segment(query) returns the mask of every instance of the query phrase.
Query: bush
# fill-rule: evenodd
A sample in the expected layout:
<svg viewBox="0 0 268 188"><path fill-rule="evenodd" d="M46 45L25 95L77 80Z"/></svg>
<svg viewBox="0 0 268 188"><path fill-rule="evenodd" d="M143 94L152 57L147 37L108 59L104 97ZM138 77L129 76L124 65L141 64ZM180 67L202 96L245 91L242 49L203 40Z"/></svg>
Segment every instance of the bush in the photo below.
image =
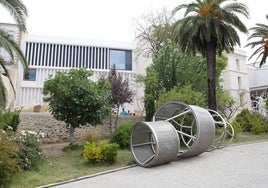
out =
<svg viewBox="0 0 268 188"><path fill-rule="evenodd" d="M234 130L234 138L236 138L242 131L241 125L235 120L231 123L231 124ZM227 130L227 131L231 132L232 131L230 127L228 125Z"/></svg>
<svg viewBox="0 0 268 188"><path fill-rule="evenodd" d="M268 132L268 123L267 121L262 115L257 112L250 112L250 111L246 109L242 111L236 116L235 121L240 124L242 131L246 132L246 131L255 133L256 134L260 134L266 132Z"/></svg>
<svg viewBox="0 0 268 188"><path fill-rule="evenodd" d="M18 155L21 160L21 167L25 170L38 169L38 166L41 161L42 157L42 151L40 141L39 139L44 135L34 132L35 131L31 131L27 130L29 131L21 131L17 140L17 141L19 145Z"/></svg>
<svg viewBox="0 0 268 188"><path fill-rule="evenodd" d="M249 122L249 120L251 116L250 111L247 109L242 110L235 118L235 121L240 124L242 131L246 132L247 130L248 132L251 131L252 126Z"/></svg>
<svg viewBox="0 0 268 188"><path fill-rule="evenodd" d="M98 135L92 131L88 131L86 135L86 141L91 142L96 142L98 139Z"/></svg>
<svg viewBox="0 0 268 188"><path fill-rule="evenodd" d="M42 152L40 143L39 139L43 136L33 131L21 131L18 135L11 131L6 132L0 129L0 188L1 186L5 187L10 179L14 174L23 170L37 169L38 165L41 161L42 157Z"/></svg>
<svg viewBox="0 0 268 188"><path fill-rule="evenodd" d="M93 142L89 142L87 141L84 145L83 155L84 159L85 159L92 163L104 163L106 162L110 164L113 164L116 160L117 155L119 146L115 143L109 144L109 142L107 141L102 141L99 143Z"/></svg>
<svg viewBox="0 0 268 188"><path fill-rule="evenodd" d="M131 132L133 128L134 124L132 123L124 123L126 124L121 124L118 128L118 129L113 132L111 138L111 142L113 143L117 143L121 149L125 149L130 147L130 140Z"/></svg>
<svg viewBox="0 0 268 188"><path fill-rule="evenodd" d="M71 142L66 146L62 149L65 153L66 152L80 149L80 145L78 143L74 142Z"/></svg>
<svg viewBox="0 0 268 188"><path fill-rule="evenodd" d="M250 117L249 122L252 128L251 129L252 132L256 134L259 134L263 133L268 132L268 123L264 117L260 114L257 112L253 112L251 115L251 119Z"/></svg>
<svg viewBox="0 0 268 188"><path fill-rule="evenodd" d="M22 170L20 164L20 159L18 155L19 146L10 139L5 133L0 130L0 187L5 186L5 185L12 176L16 173Z"/></svg>
<svg viewBox="0 0 268 188"><path fill-rule="evenodd" d="M159 95L159 99L156 102L156 107L158 108L164 104L171 101L179 101L183 102L187 104L195 105L199 106L204 107L206 106L205 97L205 95L198 91L195 91L190 84L182 87L174 86L170 91L162 90Z"/></svg>
<svg viewBox="0 0 268 188"><path fill-rule="evenodd" d="M5 130L6 130L10 128L11 127L14 132L16 131L19 123L19 117L21 110L18 110L12 111L9 109L7 110L6 110L0 113L0 130L1 128Z"/></svg>

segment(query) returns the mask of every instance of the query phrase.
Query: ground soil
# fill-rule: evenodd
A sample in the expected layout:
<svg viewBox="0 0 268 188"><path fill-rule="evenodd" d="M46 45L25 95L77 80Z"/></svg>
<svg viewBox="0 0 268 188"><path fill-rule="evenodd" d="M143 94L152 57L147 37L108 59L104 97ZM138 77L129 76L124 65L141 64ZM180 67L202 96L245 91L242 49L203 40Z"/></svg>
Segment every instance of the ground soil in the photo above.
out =
<svg viewBox="0 0 268 188"><path fill-rule="evenodd" d="M62 143L56 143L46 144L42 144L42 148L44 156L50 157L51 156L58 156L62 154L63 153L62 149L69 144L69 142L66 142Z"/></svg>

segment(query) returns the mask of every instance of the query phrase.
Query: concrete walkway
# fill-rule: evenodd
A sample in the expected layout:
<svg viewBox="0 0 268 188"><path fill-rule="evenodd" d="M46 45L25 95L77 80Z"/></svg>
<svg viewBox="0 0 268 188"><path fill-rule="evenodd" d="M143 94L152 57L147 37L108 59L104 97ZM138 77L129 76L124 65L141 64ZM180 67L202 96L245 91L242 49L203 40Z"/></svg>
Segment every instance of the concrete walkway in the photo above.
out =
<svg viewBox="0 0 268 188"><path fill-rule="evenodd" d="M66 182L62 184L46 186L46 187L63 188L144 188L176 188L180 187L185 188L214 188L229 187L254 188L268 188L268 142L260 142L254 143L231 146L222 149L204 153L196 157L178 160L171 163L150 168L145 168L138 166L119 170L112 172L87 177L77 181Z"/></svg>

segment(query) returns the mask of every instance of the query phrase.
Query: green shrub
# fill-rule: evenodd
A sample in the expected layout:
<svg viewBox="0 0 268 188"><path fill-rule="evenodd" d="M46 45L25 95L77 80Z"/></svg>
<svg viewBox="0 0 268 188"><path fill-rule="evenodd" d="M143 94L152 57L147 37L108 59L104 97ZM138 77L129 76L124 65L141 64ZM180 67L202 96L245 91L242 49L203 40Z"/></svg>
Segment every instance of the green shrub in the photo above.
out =
<svg viewBox="0 0 268 188"><path fill-rule="evenodd" d="M187 104L195 105L199 106L204 107L206 106L205 97L206 96L202 93L193 89L191 85L187 85L180 87L176 86L171 89L170 91L166 91L165 89L161 90L160 95L159 93L159 98L156 102L156 107L158 108L164 104L171 101L179 101L183 102Z"/></svg>
<svg viewBox="0 0 268 188"><path fill-rule="evenodd" d="M8 110L2 111L0 114L0 130L1 128L5 130L10 129L11 126L14 133L17 129L19 122L19 117L21 110L19 110L11 111L9 108Z"/></svg>
<svg viewBox="0 0 268 188"><path fill-rule="evenodd" d="M39 138L44 136L33 131L22 131L18 134L11 131L6 131L0 130L0 187L5 187L10 179L14 174L23 170L37 169L38 165L41 161L42 157L42 151L40 142Z"/></svg>
<svg viewBox="0 0 268 188"><path fill-rule="evenodd" d="M78 143L74 142L71 142L66 146L62 149L65 153L66 152L80 149L80 145Z"/></svg>
<svg viewBox="0 0 268 188"><path fill-rule="evenodd" d="M40 138L44 135L28 130L29 131L25 131L24 130L20 132L19 137L17 140L17 142L19 145L18 156L20 157L21 161L21 165L24 170L38 169L38 166L41 161L42 157L42 150L40 142Z"/></svg>
<svg viewBox="0 0 268 188"><path fill-rule="evenodd" d="M86 141L86 142L84 145L83 155L84 159L85 159L92 163L104 163L106 162L110 164L113 164L116 160L117 155L119 146L115 143L110 144L108 141L102 141L99 143L94 142L90 142Z"/></svg>
<svg viewBox="0 0 268 188"><path fill-rule="evenodd" d="M242 131L241 125L235 120L231 123L231 124L234 130L234 138L236 138ZM228 125L227 130L228 131L231 133L231 131L232 131L230 127Z"/></svg>
<svg viewBox="0 0 268 188"><path fill-rule="evenodd" d="M122 124L112 133L111 140L112 143L117 143L121 149L126 149L130 147L130 140L131 132L133 128L134 124L132 123L124 123L126 124Z"/></svg>
<svg viewBox="0 0 268 188"><path fill-rule="evenodd" d="M251 117L250 111L248 109L244 109L235 117L235 121L240 124L242 131L247 132L251 131L252 126L249 121L249 120Z"/></svg>
<svg viewBox="0 0 268 188"><path fill-rule="evenodd" d="M251 119L250 117L249 122L252 128L251 129L252 132L256 134L259 134L263 133L268 132L268 123L264 117L260 114L257 112L253 112L251 115Z"/></svg>
<svg viewBox="0 0 268 188"><path fill-rule="evenodd" d="M18 155L19 145L14 142L1 130L0 131L0 187L5 187L6 184L11 177L16 173L22 170L20 164L20 159Z"/></svg>
<svg viewBox="0 0 268 188"><path fill-rule="evenodd" d="M235 121L240 124L242 131L245 131L252 132L256 134L260 134L266 132L268 132L268 123L266 119L262 115L257 112L250 112L248 109L244 110L236 116Z"/></svg>

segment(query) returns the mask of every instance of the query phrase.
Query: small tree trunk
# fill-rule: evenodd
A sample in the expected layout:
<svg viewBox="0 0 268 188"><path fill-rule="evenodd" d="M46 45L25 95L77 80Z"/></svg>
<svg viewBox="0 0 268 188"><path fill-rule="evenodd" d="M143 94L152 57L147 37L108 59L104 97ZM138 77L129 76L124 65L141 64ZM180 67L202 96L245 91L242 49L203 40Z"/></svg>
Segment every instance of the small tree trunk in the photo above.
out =
<svg viewBox="0 0 268 188"><path fill-rule="evenodd" d="M115 130L116 130L118 122L119 110L119 105L117 108L117 111L115 123Z"/></svg>
<svg viewBox="0 0 268 188"><path fill-rule="evenodd" d="M69 136L69 142L74 142L75 141L74 132L75 129L73 125L70 125Z"/></svg>

